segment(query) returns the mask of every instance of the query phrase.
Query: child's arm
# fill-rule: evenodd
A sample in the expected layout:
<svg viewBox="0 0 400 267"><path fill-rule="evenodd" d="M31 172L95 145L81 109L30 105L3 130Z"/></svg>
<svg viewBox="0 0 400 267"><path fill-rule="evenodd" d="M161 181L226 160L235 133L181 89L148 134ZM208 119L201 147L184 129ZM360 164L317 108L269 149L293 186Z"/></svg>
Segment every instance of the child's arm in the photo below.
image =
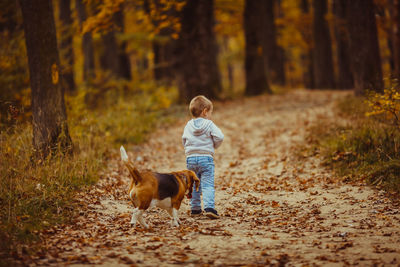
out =
<svg viewBox="0 0 400 267"><path fill-rule="evenodd" d="M217 148L221 145L224 138L224 136L221 130L213 123L211 125L211 136L213 140L214 144L214 148L216 149Z"/></svg>
<svg viewBox="0 0 400 267"><path fill-rule="evenodd" d="M186 131L186 127L185 127L182 137L182 143L184 147L185 147L187 140Z"/></svg>

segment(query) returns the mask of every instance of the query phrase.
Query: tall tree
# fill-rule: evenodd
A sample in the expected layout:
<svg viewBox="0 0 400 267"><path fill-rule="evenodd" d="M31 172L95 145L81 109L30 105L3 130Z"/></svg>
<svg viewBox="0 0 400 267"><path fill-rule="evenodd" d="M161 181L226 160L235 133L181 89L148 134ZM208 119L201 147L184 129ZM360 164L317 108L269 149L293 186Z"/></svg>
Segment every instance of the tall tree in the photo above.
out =
<svg viewBox="0 0 400 267"><path fill-rule="evenodd" d="M62 67L61 70L62 76L66 84L66 90L70 92L75 91L75 85L73 68L74 62L73 43L73 35L72 20L71 13L70 0L59 0L59 18L61 23L60 38L60 50Z"/></svg>
<svg viewBox="0 0 400 267"><path fill-rule="evenodd" d="M171 82L174 78L174 62L173 53L175 45L174 46L175 41L169 39L169 35L166 29L162 29L159 34L160 40L153 40L154 63L155 67L154 68L154 78L158 81L162 81Z"/></svg>
<svg viewBox="0 0 400 267"><path fill-rule="evenodd" d="M83 80L88 81L89 79L94 77L95 66L94 57L93 42L91 32L85 32L82 37L82 41L83 63ZM83 4L82 0L76 0L75 4L76 6L78 17L81 28L82 28L83 23L85 22L87 18L87 14L85 5Z"/></svg>
<svg viewBox="0 0 400 267"><path fill-rule="evenodd" d="M178 60L177 64L178 72L178 84L181 102L186 102L197 95L202 94L210 98L216 98L221 90L221 84L220 75L217 63L217 47L214 30L214 0L188 0L181 12L181 19L182 27L175 52L174 53Z"/></svg>
<svg viewBox="0 0 400 267"><path fill-rule="evenodd" d="M17 22L17 5L16 1L4 1L0 3L1 16L0 25L0 32L5 32L3 31L7 30L9 35L12 35L17 27L18 27Z"/></svg>
<svg viewBox="0 0 400 267"><path fill-rule="evenodd" d="M232 62L229 60L227 60L226 64L227 69L228 87L231 90L235 89L234 88L234 68ZM226 35L224 35L223 38L223 48L224 50L228 50L229 37Z"/></svg>
<svg viewBox="0 0 400 267"><path fill-rule="evenodd" d="M259 2L260 8L264 9L263 24L263 50L266 61L267 70L271 81L276 83L280 85L285 85L284 59L283 50L277 43L277 37L275 21L274 8L275 0L265 0Z"/></svg>
<svg viewBox="0 0 400 267"><path fill-rule="evenodd" d="M131 69L130 60L128 55L126 51L127 45L127 41L125 40L119 40L118 44L119 70L120 74L121 77L129 80L132 78L131 75ZM125 26L124 21L123 4L121 4L120 9L119 11L114 14L115 22L117 27L117 32L121 34L124 32Z"/></svg>
<svg viewBox="0 0 400 267"><path fill-rule="evenodd" d="M102 41L102 51L100 57L100 65L103 70L108 71L117 77L120 77L120 64L118 50L118 46L117 41L115 35L115 30L108 30L107 32L103 33L101 37Z"/></svg>
<svg viewBox="0 0 400 267"><path fill-rule="evenodd" d="M303 76L304 84L306 88L313 89L315 88L314 73L313 47L314 46L313 44L312 31L308 29L310 27L305 27L302 32L303 38L306 42L307 43L307 47L306 51L302 57L302 61L304 62L305 70ZM300 10L301 8L303 18L305 18L309 16L311 16L310 11L308 0L301 0L300 5Z"/></svg>
<svg viewBox="0 0 400 267"><path fill-rule="evenodd" d="M22 12L30 75L30 80L32 92L33 130L33 144L39 156L45 157L54 149L60 146L63 150L67 150L71 147L72 142L68 132L67 119L64 100L64 89L59 77L60 65L57 43L52 4L51 0L36 1L34 0L20 0L19 2Z"/></svg>
<svg viewBox="0 0 400 267"><path fill-rule="evenodd" d="M175 77L175 73L174 69L176 62L175 63L174 52L176 45L176 40L170 37L174 34L174 30L172 26L168 25L161 28L152 43L153 50L154 56L154 77L157 81L161 81L169 83L173 81ZM149 0L145 0L144 5L146 13L150 16L153 24L156 29L167 20L171 21L171 18L178 18L178 13L176 9L164 1L156 0L152 1L153 7L157 11L155 16L151 14L151 8Z"/></svg>
<svg viewBox="0 0 400 267"><path fill-rule="evenodd" d="M393 11L394 21L392 29L393 41L393 50L392 48L393 55L394 75L396 78L400 78L400 0L394 0L394 9Z"/></svg>
<svg viewBox="0 0 400 267"><path fill-rule="evenodd" d="M248 95L256 95L265 92L271 92L266 74L263 55L263 41L264 41L260 25L263 25L264 10L259 5L260 2L256 0L245 0L244 19L245 45L245 66L246 84L245 93Z"/></svg>
<svg viewBox="0 0 400 267"><path fill-rule="evenodd" d="M118 78L131 79L131 70L129 58L126 52L126 42L124 41L118 42L116 35L118 33L123 33L124 29L123 7L121 3L120 9L113 15L113 21L116 28L110 29L102 35L103 49L102 54L100 60L100 64L103 69L109 71Z"/></svg>
<svg viewBox="0 0 400 267"><path fill-rule="evenodd" d="M349 48L349 38L346 25L346 0L334 0L333 5L333 10L335 17L334 21L335 29L336 45L336 49L338 69L338 76L337 87L340 89L349 89L354 87L353 74L351 70L351 65L350 60L351 56Z"/></svg>
<svg viewBox="0 0 400 267"><path fill-rule="evenodd" d="M314 53L313 57L314 63L314 74L315 84L316 88L334 88L335 84L333 64L332 54L331 41L328 24L325 18L327 11L327 0L313 0L314 13L313 26L314 48Z"/></svg>
<svg viewBox="0 0 400 267"><path fill-rule="evenodd" d="M347 7L347 17L350 42L350 46L353 74L354 74L355 92L358 96L364 94L365 90L373 90L379 92L383 90L382 72L376 24L374 12L374 5L373 0L352 0L350 1L346 1Z"/></svg>

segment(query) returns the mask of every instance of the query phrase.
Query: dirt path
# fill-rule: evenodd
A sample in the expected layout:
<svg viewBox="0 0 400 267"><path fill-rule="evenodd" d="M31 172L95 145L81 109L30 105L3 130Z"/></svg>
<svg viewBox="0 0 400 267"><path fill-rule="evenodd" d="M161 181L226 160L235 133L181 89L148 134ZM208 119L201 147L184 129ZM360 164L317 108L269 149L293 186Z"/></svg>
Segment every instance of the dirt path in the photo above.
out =
<svg viewBox="0 0 400 267"><path fill-rule="evenodd" d="M152 228L146 231L139 226L134 230L129 224L132 209L127 198L128 174L115 155L99 184L88 192L80 194L82 210L74 226L62 226L48 231L43 236L47 241L48 250L38 264L58 264L118 266L123 264L144 266L195 265L234 265L319 266L372 265L398 266L400 262L400 219L399 206L388 199L382 193L365 186L342 183L328 171L321 167L317 157L309 157L299 161L294 154L296 145L304 142L305 127L315 121L332 119L333 101L346 93L295 91L284 95L265 96L220 104L216 105L213 119L225 134L225 141L215 157L216 167L216 208L222 216L220 220L209 220L204 217L194 219L189 216L189 201L185 199L180 212L182 224L179 228L171 228L169 217L165 211L154 208L146 213L145 218ZM185 121L180 121L167 129L159 129L146 145L134 147L126 145L130 157L135 160L138 167L167 172L185 168L185 159L181 143L181 136Z"/></svg>

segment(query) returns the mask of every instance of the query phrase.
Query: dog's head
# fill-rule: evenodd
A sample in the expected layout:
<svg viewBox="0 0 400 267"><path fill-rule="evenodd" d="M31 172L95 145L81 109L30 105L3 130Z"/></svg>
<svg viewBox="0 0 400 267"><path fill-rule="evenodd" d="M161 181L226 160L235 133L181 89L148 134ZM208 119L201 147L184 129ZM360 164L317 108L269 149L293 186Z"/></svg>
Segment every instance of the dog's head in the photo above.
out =
<svg viewBox="0 0 400 267"><path fill-rule="evenodd" d="M184 181L184 182L186 186L186 190L188 190L188 192L187 196L189 199L192 198L193 183L197 192L199 189L200 181L196 174L193 171L189 170L183 170L175 173Z"/></svg>

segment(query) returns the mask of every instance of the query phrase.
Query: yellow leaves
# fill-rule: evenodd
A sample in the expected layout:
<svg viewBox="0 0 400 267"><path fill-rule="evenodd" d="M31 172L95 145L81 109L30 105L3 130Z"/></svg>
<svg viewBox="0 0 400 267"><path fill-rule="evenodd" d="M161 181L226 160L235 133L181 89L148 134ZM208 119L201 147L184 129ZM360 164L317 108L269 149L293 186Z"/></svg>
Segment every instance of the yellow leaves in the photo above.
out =
<svg viewBox="0 0 400 267"><path fill-rule="evenodd" d="M59 79L59 69L56 63L52 63L54 64L51 67L51 73L52 79L52 83L56 85L57 83L58 85Z"/></svg>
<svg viewBox="0 0 400 267"><path fill-rule="evenodd" d="M150 1L149 5L150 9L148 14L149 20L153 25L152 34L156 35L160 34L163 36L168 36L174 39L178 39L181 26L180 19L178 13L183 7L187 3L180 1L175 0L171 1Z"/></svg>
<svg viewBox="0 0 400 267"><path fill-rule="evenodd" d="M395 125L399 125L400 107L400 88L395 84L389 88L385 89L383 94L375 93L370 93L367 98L366 102L372 110L364 114L367 116L373 116L382 114L386 116L386 119L393 120Z"/></svg>
<svg viewBox="0 0 400 267"><path fill-rule="evenodd" d="M364 114L368 117L381 114L384 113L384 110L376 110L371 112L367 112Z"/></svg>
<svg viewBox="0 0 400 267"><path fill-rule="evenodd" d="M257 48L257 52L258 56L262 56L263 52L262 46L258 46Z"/></svg>
<svg viewBox="0 0 400 267"><path fill-rule="evenodd" d="M285 55L292 60L286 62L286 73L294 85L295 84L300 84L303 80L305 59L308 52L313 46L312 29L312 17L311 12L305 14L299 7L299 1L282 1L280 8L281 8L281 16L277 16L275 19L278 37L278 44L285 49Z"/></svg>
<svg viewBox="0 0 400 267"><path fill-rule="evenodd" d="M244 1L218 0L215 3L215 10L214 12L216 21L218 22L215 26L215 32L218 34L237 37L242 34L243 17Z"/></svg>
<svg viewBox="0 0 400 267"><path fill-rule="evenodd" d="M175 33L171 34L171 37L175 40L177 40L179 38L179 34Z"/></svg>
<svg viewBox="0 0 400 267"><path fill-rule="evenodd" d="M106 31L110 29L114 25L113 19L113 15L120 10L120 6L125 1L121 0L104 0L99 8L101 10L97 14L93 16L88 18L83 24L82 30L82 34L89 32L93 32Z"/></svg>

